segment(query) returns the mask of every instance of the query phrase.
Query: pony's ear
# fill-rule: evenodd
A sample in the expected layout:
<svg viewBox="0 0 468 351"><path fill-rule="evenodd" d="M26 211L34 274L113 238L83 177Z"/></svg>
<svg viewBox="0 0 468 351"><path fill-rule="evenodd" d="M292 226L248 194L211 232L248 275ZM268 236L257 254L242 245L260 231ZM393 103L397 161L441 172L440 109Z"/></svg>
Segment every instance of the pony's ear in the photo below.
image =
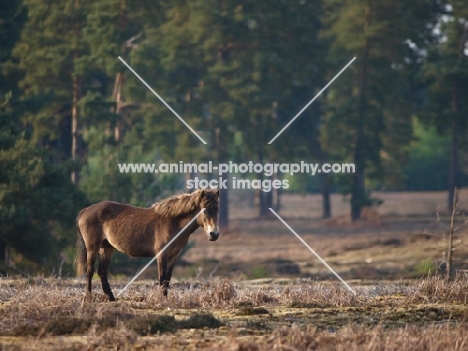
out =
<svg viewBox="0 0 468 351"><path fill-rule="evenodd" d="M218 187L215 192L215 193L219 198L220 192L219 188Z"/></svg>
<svg viewBox="0 0 468 351"><path fill-rule="evenodd" d="M205 189L202 189L200 192L199 197L198 195L198 200L200 203L202 199L203 199L205 195Z"/></svg>

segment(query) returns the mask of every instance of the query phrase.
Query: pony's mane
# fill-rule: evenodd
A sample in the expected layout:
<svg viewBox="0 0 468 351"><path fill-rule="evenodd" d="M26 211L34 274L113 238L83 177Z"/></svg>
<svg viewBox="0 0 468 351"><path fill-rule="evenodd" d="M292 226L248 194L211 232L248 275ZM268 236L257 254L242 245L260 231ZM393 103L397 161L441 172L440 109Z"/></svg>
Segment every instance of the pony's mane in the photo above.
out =
<svg viewBox="0 0 468 351"><path fill-rule="evenodd" d="M200 189L190 193L185 193L172 196L159 202L153 204L151 208L160 215L170 217L176 217L193 211L199 208L198 196L200 195L201 189ZM207 194L211 200L212 195L209 190L210 189L205 189L205 197Z"/></svg>

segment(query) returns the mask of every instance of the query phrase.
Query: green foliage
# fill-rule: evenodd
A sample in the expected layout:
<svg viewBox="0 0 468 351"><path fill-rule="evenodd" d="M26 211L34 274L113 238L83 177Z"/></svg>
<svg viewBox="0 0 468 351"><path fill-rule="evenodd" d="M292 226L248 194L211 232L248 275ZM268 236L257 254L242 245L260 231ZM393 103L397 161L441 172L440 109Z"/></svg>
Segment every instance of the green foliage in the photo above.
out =
<svg viewBox="0 0 468 351"><path fill-rule="evenodd" d="M451 9L446 16L439 17L437 41L431 47L424 61L422 74L423 80L426 84L428 97L420 117L425 122L435 125L439 132L446 133L454 123L462 133L467 127L466 111L468 111L468 103L465 98L468 93L468 56L466 52L466 46L468 42L468 30L467 25L468 11L464 1L455 0L450 2Z"/></svg>
<svg viewBox="0 0 468 351"><path fill-rule="evenodd" d="M414 117L413 126L415 139L410 144L408 148L409 154L409 159L408 163L404 168L404 172L406 179L406 189L423 191L434 190L441 190L446 189L447 183L449 163L447 156L449 152L450 141L449 137L439 135L434 126L426 128Z"/></svg>
<svg viewBox="0 0 468 351"><path fill-rule="evenodd" d="M249 275L249 278L252 279L258 279L265 278L268 274L267 268L261 265L260 265L253 267Z"/></svg>
<svg viewBox="0 0 468 351"><path fill-rule="evenodd" d="M129 163L155 163L157 159L155 153L151 154L141 153L141 148L131 147L121 147L118 151L106 145L103 144L101 152L97 152L93 155L88 157L87 165L82 170L82 178L80 187L89 195L91 202L98 202L106 199L145 207L153 204L163 191L175 191L180 179L181 175L175 174L125 173L120 173L118 164Z"/></svg>
<svg viewBox="0 0 468 351"><path fill-rule="evenodd" d="M12 148L0 150L0 164L5 167L0 170L3 180L0 185L0 218L2 249L13 249L15 253L20 254L28 260L38 263L43 267L57 263L60 246L71 245L74 240L74 235L70 235L70 230L74 227L76 212L87 204L85 195L78 190L71 182L68 175L69 169L49 164L41 152L31 146L30 142L20 137ZM61 228L68 228L68 232L63 232Z"/></svg>
<svg viewBox="0 0 468 351"><path fill-rule="evenodd" d="M414 277L421 277L431 273L433 274L437 272L437 267L436 262L432 259L425 259L414 265L408 274Z"/></svg>
<svg viewBox="0 0 468 351"><path fill-rule="evenodd" d="M87 45L82 39L80 32L84 24L85 15L87 10L87 0L77 1L27 0L23 2L27 9L28 19L22 31L21 36L13 50L13 57L17 63L14 68L24 73L19 85L24 97L36 97L41 100L40 109L25 116L34 128L34 141L40 141L43 137L53 141L59 139L61 134L60 125L70 112L72 92L72 78L75 74L82 75L84 64L80 59L87 50Z"/></svg>
<svg viewBox="0 0 468 351"><path fill-rule="evenodd" d="M38 113L38 106L45 106L35 102L33 98L28 98L25 89L19 89L19 81L25 78L18 68L22 67L16 58L15 52L23 45L20 34L23 30L27 32L26 9L20 1L11 1L0 9L0 24L2 28L0 38L2 50L0 57L0 96L5 98L0 105L0 260L35 269L44 269L49 268L59 262L61 248L71 244L74 240L73 228L77 211L87 204L86 196L71 183L69 174L73 165L68 162L57 164L51 161L53 153L34 142L31 138L37 130L31 131L31 124L25 123L29 117Z"/></svg>

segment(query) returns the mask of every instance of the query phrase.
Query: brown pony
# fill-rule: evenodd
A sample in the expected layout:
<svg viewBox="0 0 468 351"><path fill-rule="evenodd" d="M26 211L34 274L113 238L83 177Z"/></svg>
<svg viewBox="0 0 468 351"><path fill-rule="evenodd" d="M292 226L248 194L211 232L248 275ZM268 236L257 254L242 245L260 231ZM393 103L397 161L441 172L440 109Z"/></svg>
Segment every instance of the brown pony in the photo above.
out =
<svg viewBox="0 0 468 351"><path fill-rule="evenodd" d="M80 211L77 217L77 225L78 235L77 242L78 250L75 262L78 276L86 272L87 278L87 299L91 299L91 286L95 261L99 254L98 274L101 280L103 290L111 302L115 300L108 281L108 272L112 257L116 249L134 257L154 257L186 225L205 207L205 212L189 225L186 229L157 259L160 286L167 297L167 291L175 263L182 250L186 246L190 235L199 227L203 227L210 241L216 241L219 236L218 218L219 210L219 189L202 189L189 194L183 194L174 196L154 204L149 208L141 208L109 201L104 201L90 206Z"/></svg>

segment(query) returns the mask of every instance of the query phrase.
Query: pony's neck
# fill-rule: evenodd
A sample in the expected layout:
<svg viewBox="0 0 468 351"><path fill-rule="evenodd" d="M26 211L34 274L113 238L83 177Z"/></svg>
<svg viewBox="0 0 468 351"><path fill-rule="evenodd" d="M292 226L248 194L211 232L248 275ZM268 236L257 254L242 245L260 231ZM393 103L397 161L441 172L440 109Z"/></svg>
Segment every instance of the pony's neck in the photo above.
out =
<svg viewBox="0 0 468 351"><path fill-rule="evenodd" d="M195 216L197 216L201 209L197 208L195 209L186 213L187 214L180 215L180 220L179 224L181 228L185 227ZM187 229L187 231L189 235L194 232L194 231L200 227L200 225L198 222L198 218L191 223Z"/></svg>
<svg viewBox="0 0 468 351"><path fill-rule="evenodd" d="M193 209L188 211L185 213L181 213L180 216L184 218L188 218L190 220L196 216L201 210L201 208L199 207L197 207ZM197 222L197 220L193 221L196 222Z"/></svg>

